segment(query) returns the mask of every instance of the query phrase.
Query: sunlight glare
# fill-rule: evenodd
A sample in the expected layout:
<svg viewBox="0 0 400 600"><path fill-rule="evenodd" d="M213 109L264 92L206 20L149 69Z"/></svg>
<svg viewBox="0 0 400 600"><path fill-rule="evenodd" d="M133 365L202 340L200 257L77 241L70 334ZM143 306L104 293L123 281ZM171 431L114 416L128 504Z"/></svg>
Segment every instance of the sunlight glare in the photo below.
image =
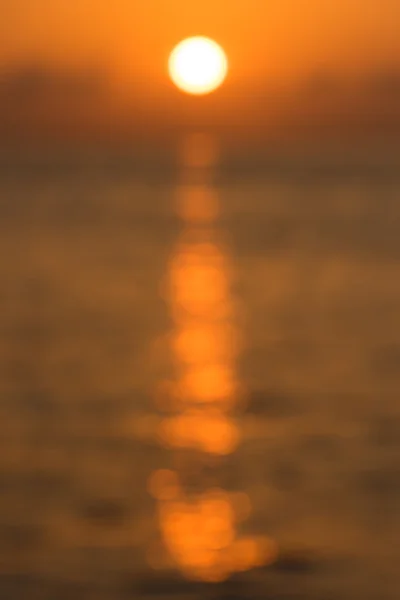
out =
<svg viewBox="0 0 400 600"><path fill-rule="evenodd" d="M184 40L178 44L170 54L168 67L171 79L179 89L189 94L200 95L208 94L218 88L224 80L227 74L228 65L226 56L222 48L214 41L206 37L200 36L196 36Z"/></svg>

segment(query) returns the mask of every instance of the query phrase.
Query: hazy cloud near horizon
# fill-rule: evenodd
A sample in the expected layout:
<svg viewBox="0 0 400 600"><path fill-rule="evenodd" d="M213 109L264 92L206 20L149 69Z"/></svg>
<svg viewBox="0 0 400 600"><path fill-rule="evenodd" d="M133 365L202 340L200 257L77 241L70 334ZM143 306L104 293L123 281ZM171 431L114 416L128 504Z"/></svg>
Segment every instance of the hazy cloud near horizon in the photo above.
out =
<svg viewBox="0 0 400 600"><path fill-rule="evenodd" d="M149 135L157 136L158 130L184 127L190 118L201 124L233 131L245 129L249 131L257 130L259 135L266 134L274 127L282 130L299 125L306 132L321 127L333 125L340 130L354 124L362 133L377 128L392 133L400 129L400 70L390 65L359 72L357 77L347 78L328 70L309 73L289 87L272 86L267 79L258 82L256 93L251 94L232 83L219 93L200 102L178 92L170 86L165 88L162 95L147 97L141 93L140 86L125 95L115 86L111 75L106 68L69 68L53 67L45 63L19 62L4 68L0 81L0 127L10 134L36 129L40 136L40 126L52 120L51 131L62 136L64 121L74 118L78 127L79 122L99 133L113 122L115 129L133 133L147 124Z"/></svg>

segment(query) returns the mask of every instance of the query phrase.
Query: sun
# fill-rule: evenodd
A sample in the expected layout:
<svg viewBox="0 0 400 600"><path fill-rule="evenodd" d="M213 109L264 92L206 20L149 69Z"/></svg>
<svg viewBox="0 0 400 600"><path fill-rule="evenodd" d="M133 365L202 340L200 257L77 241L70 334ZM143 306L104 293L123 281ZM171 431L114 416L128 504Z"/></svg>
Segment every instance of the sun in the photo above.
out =
<svg viewBox="0 0 400 600"><path fill-rule="evenodd" d="M228 69L228 63L226 55L221 46L211 39L203 36L197 36L188 38L180 42L173 50L170 55L168 64L170 77L178 88L187 93L197 95L202 95L210 93L219 87L223 82L226 77Z"/></svg>

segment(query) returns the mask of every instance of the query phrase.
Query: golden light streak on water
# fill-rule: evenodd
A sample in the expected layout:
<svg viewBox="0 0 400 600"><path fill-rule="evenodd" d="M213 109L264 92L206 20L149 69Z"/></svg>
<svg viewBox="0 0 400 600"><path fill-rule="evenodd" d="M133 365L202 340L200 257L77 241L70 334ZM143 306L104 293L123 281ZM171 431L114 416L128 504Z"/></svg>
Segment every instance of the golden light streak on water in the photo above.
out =
<svg viewBox="0 0 400 600"><path fill-rule="evenodd" d="M167 555L186 578L208 581L222 581L235 572L247 570L274 560L277 549L269 538L240 538L237 525L249 516L252 508L247 494L208 488L202 473L209 457L225 457L234 452L240 443L241 431L233 412L237 410L241 392L236 363L240 352L240 340L235 302L231 290L233 273L228 254L224 249L218 232L217 221L220 209L217 193L208 182L213 162L217 155L215 144L203 137L195 137L185 143L182 159L182 183L177 190L175 207L183 226L168 267L166 299L173 324L173 331L170 337L170 347L175 379L160 385L156 393L157 407L167 413L158 426L158 440L164 447L184 460L176 461L173 468L156 471L149 479L149 493L157 500L160 532ZM150 554L150 564L163 565L158 545L157 550ZM196 490L188 482L196 482Z"/></svg>

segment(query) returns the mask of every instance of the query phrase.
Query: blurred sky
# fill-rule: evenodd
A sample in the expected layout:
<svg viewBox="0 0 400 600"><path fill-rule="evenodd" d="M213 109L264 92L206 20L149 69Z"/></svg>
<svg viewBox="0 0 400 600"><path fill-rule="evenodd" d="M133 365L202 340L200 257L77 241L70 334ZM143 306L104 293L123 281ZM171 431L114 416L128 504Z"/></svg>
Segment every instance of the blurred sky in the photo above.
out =
<svg viewBox="0 0 400 600"><path fill-rule="evenodd" d="M194 34L204 34L214 38L226 49L230 64L230 75L224 90L201 102L209 121L225 119L227 128L237 124L239 106L245 107L240 123L245 128L259 128L259 118L254 116L263 114L263 128L274 120L277 108L282 112L297 114L297 120L309 121L311 114L332 114L329 97L353 115L364 113L364 121L371 120L371 113L379 123L396 121L399 110L400 71L399 0L222 0L113 0L0 0L0 63L4 72L20 71L33 66L62 72L66 70L95 70L104 76L104 89L90 97L91 113L104 104L118 105L119 119L128 118L140 123L144 114L153 114L153 127L167 115L171 123L180 123L189 101L176 92L168 80L166 66L169 52L180 39ZM348 89L349 85L358 88L357 100ZM386 97L375 99L376 89ZM321 89L327 91L321 106ZM336 110L338 118L344 113L342 108Z"/></svg>
<svg viewBox="0 0 400 600"><path fill-rule="evenodd" d="M2 0L1 5L1 53L3 57L29 59L36 57L69 63L84 61L109 64L124 72L127 79L140 74L160 80L164 75L166 55L180 38L201 32L215 38L224 45L230 57L234 71L256 77L295 72L321 66L336 64L343 68L359 65L373 65L400 58L400 39L398 33L400 6L398 0L285 0L269 2L265 0L203 0L199 2L184 0L113 0L56 0Z"/></svg>

